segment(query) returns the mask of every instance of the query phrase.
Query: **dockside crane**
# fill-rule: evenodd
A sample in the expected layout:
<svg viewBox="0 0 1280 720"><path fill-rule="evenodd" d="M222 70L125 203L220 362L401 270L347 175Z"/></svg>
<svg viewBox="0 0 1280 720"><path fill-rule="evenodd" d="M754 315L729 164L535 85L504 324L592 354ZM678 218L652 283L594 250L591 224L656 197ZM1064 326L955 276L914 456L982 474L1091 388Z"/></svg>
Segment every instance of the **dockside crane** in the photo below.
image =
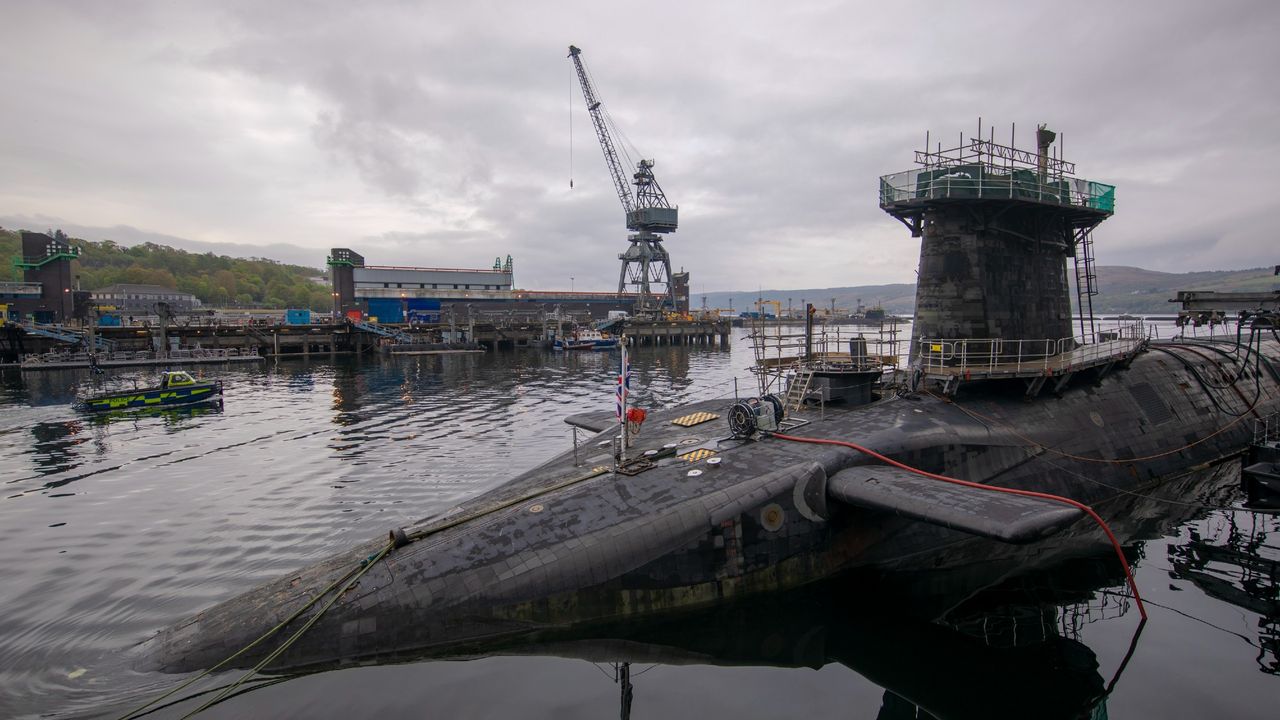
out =
<svg viewBox="0 0 1280 720"><path fill-rule="evenodd" d="M618 293L634 292L637 296L635 310L637 314L651 315L676 308L669 255L662 244L662 235L676 231L678 224L678 209L670 204L653 174L654 160L639 159L629 181L609 130L611 123L604 111L580 56L582 50L570 45L569 56L575 67L585 101L617 193L624 210L626 227L635 233L628 236L630 247L618 256L622 262Z"/></svg>

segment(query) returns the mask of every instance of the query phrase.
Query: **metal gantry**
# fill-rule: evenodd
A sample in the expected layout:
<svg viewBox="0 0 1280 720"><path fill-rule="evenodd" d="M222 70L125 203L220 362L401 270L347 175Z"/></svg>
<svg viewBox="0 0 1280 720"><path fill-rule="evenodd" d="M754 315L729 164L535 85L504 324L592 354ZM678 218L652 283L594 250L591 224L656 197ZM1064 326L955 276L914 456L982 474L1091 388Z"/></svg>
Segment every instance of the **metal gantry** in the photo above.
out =
<svg viewBox="0 0 1280 720"><path fill-rule="evenodd" d="M630 247L618 256L622 263L619 279L618 294L636 293L636 314L652 314L676 308L669 255L661 243L663 234L676 231L678 224L678 209L670 204L653 174L654 160L640 159L629 180L609 128L612 124L604 110L580 56L582 50L570 45L569 56L574 64L584 98L617 193L625 214L626 227L636 233L628 236Z"/></svg>
<svg viewBox="0 0 1280 720"><path fill-rule="evenodd" d="M751 331L748 337L752 344L755 362L750 369L756 375L759 395L803 396L807 386L807 376L817 370L879 367L885 375L883 382L892 383L902 360L898 339L898 317L888 317L875 325L843 325L825 322L814 323L810 330L782 320L755 319L750 326ZM860 348L858 353L851 352L855 348Z"/></svg>

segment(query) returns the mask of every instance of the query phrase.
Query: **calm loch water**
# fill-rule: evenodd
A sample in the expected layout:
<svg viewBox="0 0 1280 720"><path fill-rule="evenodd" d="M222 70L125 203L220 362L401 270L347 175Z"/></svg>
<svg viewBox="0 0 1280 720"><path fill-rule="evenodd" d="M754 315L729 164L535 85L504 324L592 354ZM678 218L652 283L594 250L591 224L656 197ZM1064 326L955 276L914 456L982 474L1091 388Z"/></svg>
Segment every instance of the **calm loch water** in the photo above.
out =
<svg viewBox="0 0 1280 720"><path fill-rule="evenodd" d="M76 392L93 386L87 372L0 373L0 717L114 717L174 686L180 678L133 672L128 649L156 630L298 567L453 505L571 447L565 414L611 410L616 354L560 354L531 350L496 354L268 362L255 367L206 367L226 388L225 408L103 418L80 417L68 407ZM1084 558L998 582L1007 567L903 578L892 590L856 577L691 616L585 632L489 657L348 668L272 683L263 681L200 717L752 718L806 717L933 718L1049 717L1274 718L1280 694L1280 519L1239 509L1234 467L1191 474L1176 485L1174 502L1142 498L1125 511L1147 538L1129 546L1152 619L1141 629L1111 555ZM637 402L650 408L732 393L735 376L749 395L751 348L740 336L732 349L644 347L633 354ZM141 368L113 375L115 381L149 383L154 373ZM189 705L163 709L146 717L182 717Z"/></svg>

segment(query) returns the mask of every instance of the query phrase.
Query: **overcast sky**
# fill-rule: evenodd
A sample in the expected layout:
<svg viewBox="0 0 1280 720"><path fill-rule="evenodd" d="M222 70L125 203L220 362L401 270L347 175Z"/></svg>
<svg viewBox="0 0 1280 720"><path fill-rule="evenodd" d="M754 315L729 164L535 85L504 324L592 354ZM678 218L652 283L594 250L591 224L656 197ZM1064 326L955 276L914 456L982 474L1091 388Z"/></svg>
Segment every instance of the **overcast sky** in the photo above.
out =
<svg viewBox="0 0 1280 720"><path fill-rule="evenodd" d="M693 292L913 282L919 243L877 207L877 176L910 168L927 131L949 139L974 132L979 115L1005 137L1016 122L1020 145L1029 148L1037 121L1060 132L1081 176L1117 185L1117 213L1094 233L1099 262L1173 271L1253 267L1280 262L1274 207L1280 197L1280 2L1253 2L654 2L134 2L2 2L4 59L0 64L0 224L10 229L60 227L89 239L140 240L321 266L329 247L354 247L372 264L485 268L499 255L515 257L517 286L615 290L626 234L619 205L566 54L569 43L580 46L606 108L641 153L656 160L657 179L680 210L680 229L666 241L675 266L692 270Z"/></svg>

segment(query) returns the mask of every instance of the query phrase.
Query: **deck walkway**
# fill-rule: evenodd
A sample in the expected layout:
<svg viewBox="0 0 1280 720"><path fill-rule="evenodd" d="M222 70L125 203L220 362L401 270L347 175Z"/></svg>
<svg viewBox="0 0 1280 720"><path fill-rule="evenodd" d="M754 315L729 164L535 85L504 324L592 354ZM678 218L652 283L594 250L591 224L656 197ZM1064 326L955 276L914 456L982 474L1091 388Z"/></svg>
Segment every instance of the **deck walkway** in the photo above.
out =
<svg viewBox="0 0 1280 720"><path fill-rule="evenodd" d="M1035 341L1031 343L984 340L921 340L917 364L923 380L939 380L950 393L961 381L1020 378L1037 380L1033 392L1038 392L1045 379L1066 377L1083 370L1126 362L1147 347L1147 339L1139 337L1126 337L1071 347L1071 343L1056 340L1054 344L1039 345L1048 341Z"/></svg>

